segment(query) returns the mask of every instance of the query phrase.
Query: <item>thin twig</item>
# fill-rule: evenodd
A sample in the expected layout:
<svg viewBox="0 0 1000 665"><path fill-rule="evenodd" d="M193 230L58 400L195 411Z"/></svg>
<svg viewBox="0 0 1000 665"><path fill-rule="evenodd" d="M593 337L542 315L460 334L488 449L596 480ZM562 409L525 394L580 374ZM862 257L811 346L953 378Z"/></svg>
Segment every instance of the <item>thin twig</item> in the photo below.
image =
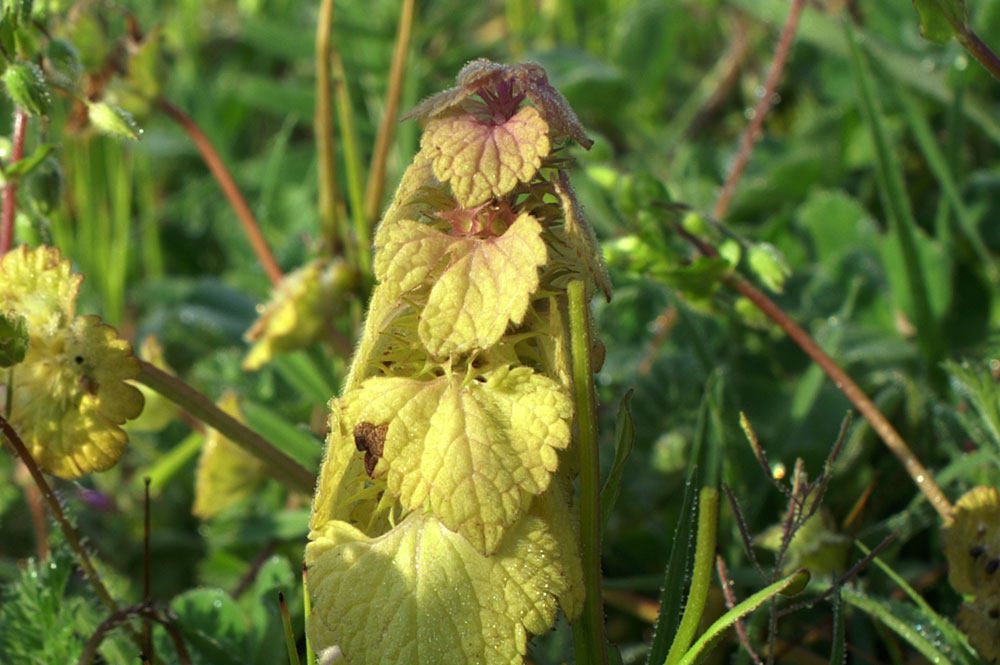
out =
<svg viewBox="0 0 1000 665"><path fill-rule="evenodd" d="M772 107L775 91L793 42L798 23L804 4L804 0L792 0L790 9L777 46L775 51L762 94L753 112L753 116L741 139L740 148L727 176L725 183L713 210L713 217L721 222L727 213L732 197L748 163L765 118Z"/></svg>
<svg viewBox="0 0 1000 665"><path fill-rule="evenodd" d="M2 193L2 210L0 210L0 257L10 250L13 244L14 223L16 212L17 191L19 186L18 179L14 178L4 185ZM12 165L21 159L23 155L28 115L21 107L16 107L14 114L13 131L13 139L10 160L7 166Z"/></svg>
<svg viewBox="0 0 1000 665"><path fill-rule="evenodd" d="M741 276L733 276L725 280L728 285L747 298L785 332L820 367L870 424L892 453L900 460L905 470L941 517L946 518L952 513L952 505L928 471L910 449L905 441L872 401L850 377L818 344L815 340L775 303ZM674 230L697 247L702 254L718 258L718 252L705 242L676 225Z"/></svg>
<svg viewBox="0 0 1000 665"><path fill-rule="evenodd" d="M150 479L147 475L144 479L144 539L143 562L143 577L144 603L148 605L152 603L151 594L151 556L150 493ZM154 649L152 639L152 626L148 617L143 617L143 647L145 656L151 661L154 657Z"/></svg>
<svg viewBox="0 0 1000 665"><path fill-rule="evenodd" d="M414 10L414 0L404 0L400 18L389 76L389 81L384 112L377 134L366 186L364 202L365 217L370 221L378 218L385 186L385 173L388 153L396 124L401 93L405 71Z"/></svg>
<svg viewBox="0 0 1000 665"><path fill-rule="evenodd" d="M256 578L262 567L270 558L274 553L279 540L274 539L270 539L258 553L250 564L246 572L231 591L230 596L237 600L250 586Z"/></svg>
<svg viewBox="0 0 1000 665"><path fill-rule="evenodd" d="M762 579L767 581L768 577L758 562L753 551L752 539L750 535L743 515L737 499L728 484L724 482L722 485L724 491L730 503L744 545L745 551L751 563Z"/></svg>
<svg viewBox="0 0 1000 665"><path fill-rule="evenodd" d="M193 119L183 111L162 97L159 101L160 108L184 129L201 154L203 159L228 200L241 224L252 247L272 284L276 284L281 281L283 274L260 230L258 222L229 171L207 137Z"/></svg>
<svg viewBox="0 0 1000 665"><path fill-rule="evenodd" d="M728 610L732 610L736 605L736 600L724 561L721 556L717 555L716 560L716 567L724 597L726 606ZM737 619L734 625L736 631L740 642L747 651L756 665L763 665L761 660L753 648L747 635L742 619Z"/></svg>
<svg viewBox="0 0 1000 665"><path fill-rule="evenodd" d="M178 661L181 665L191 665L191 660L180 631L174 623L163 615L158 609L147 603L124 608L115 611L101 623L86 643L78 661L78 665L88 665L93 661L102 642L113 629L133 617L140 617L145 621L153 621L162 625L173 643L177 653ZM141 655L144 662L150 662L150 654L144 651Z"/></svg>
<svg viewBox="0 0 1000 665"><path fill-rule="evenodd" d="M338 195L334 139L333 109L330 65L331 49L331 37L334 0L321 0L317 26L315 53L316 65L316 104L314 116L314 131L317 147L320 230L322 241L326 249L331 255L335 254L340 233L337 217L336 204Z"/></svg>

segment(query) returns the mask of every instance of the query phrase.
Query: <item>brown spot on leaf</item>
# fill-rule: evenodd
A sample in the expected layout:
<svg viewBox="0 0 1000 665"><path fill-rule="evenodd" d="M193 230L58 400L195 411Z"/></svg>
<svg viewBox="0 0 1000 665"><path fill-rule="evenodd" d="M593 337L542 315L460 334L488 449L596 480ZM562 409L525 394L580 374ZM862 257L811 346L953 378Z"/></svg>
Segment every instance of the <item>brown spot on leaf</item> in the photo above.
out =
<svg viewBox="0 0 1000 665"><path fill-rule="evenodd" d="M353 432L355 445L358 450L365 452L364 459L365 470L369 477L373 477L374 469L383 452L389 424L376 425L366 422L361 422L355 427Z"/></svg>

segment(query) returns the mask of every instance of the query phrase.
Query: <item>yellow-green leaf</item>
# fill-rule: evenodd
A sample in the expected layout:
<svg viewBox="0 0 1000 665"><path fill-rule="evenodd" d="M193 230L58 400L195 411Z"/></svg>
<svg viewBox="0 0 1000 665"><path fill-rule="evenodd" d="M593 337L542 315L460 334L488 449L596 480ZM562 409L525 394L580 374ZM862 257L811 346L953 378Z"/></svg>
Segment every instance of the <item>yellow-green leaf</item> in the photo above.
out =
<svg viewBox="0 0 1000 665"><path fill-rule="evenodd" d="M541 520L529 516L520 521L493 555L485 558L460 536L447 530L432 516L413 513L391 531L375 539L342 522L331 522L323 530L310 534L314 540L306 551L312 607L308 630L312 646L319 650L339 645L347 663L394 665L439 665L443 663L480 663L484 665L519 665L522 661L528 634L549 631L555 619L556 597L567 587L555 555L558 545Z"/></svg>
<svg viewBox="0 0 1000 665"><path fill-rule="evenodd" d="M205 438L195 477L195 496L192 513L202 519L209 519L249 495L264 478L263 462L255 456L214 429L210 429ZM241 423L245 423L235 392L227 392L219 402L220 409Z"/></svg>
<svg viewBox="0 0 1000 665"><path fill-rule="evenodd" d="M921 28L922 36L930 41L940 44L948 43L957 31L963 28L967 19L967 10L964 0L913 0L913 3L921 18Z"/></svg>
<svg viewBox="0 0 1000 665"><path fill-rule="evenodd" d="M546 246L541 237L542 229L537 220L525 212L499 237L467 238L450 246L451 263L431 289L427 302L420 316L418 331L422 342L431 354L442 356L464 353L474 349L485 349L496 343L504 333L509 322L521 323L529 305L531 295L539 288L538 267L545 263L547 256Z"/></svg>
<svg viewBox="0 0 1000 665"><path fill-rule="evenodd" d="M511 191L518 183L529 181L541 165L541 159L549 153L548 125L535 108L525 106L507 120L495 123L465 112L443 115L429 122L423 134L421 142L422 152L431 160L435 177L449 184L455 197L462 206L471 207L484 202L493 196L500 197Z"/></svg>
<svg viewBox="0 0 1000 665"><path fill-rule="evenodd" d="M317 531L331 521L356 521L359 513L372 514L376 500L373 492L363 494L367 478L359 452L354 444L352 435L343 422L340 400L333 398L330 403L329 432L319 479L313 503L310 528Z"/></svg>
<svg viewBox="0 0 1000 665"><path fill-rule="evenodd" d="M430 273L441 261L452 245L463 240L442 232L428 225L405 219L397 221L379 233L376 240L375 275L386 298L394 303L401 295L423 284Z"/></svg>
<svg viewBox="0 0 1000 665"><path fill-rule="evenodd" d="M572 402L557 383L524 367L510 370L504 367L473 381L455 375L424 381L396 377L368 379L358 390L344 396L345 418L352 427L362 422L388 426L382 459L375 468L374 476L385 474L388 487L406 510L419 510L426 505L445 526L462 534L479 552L490 553L497 547L507 529L523 514L533 496L544 492L558 464L557 450L569 446Z"/></svg>

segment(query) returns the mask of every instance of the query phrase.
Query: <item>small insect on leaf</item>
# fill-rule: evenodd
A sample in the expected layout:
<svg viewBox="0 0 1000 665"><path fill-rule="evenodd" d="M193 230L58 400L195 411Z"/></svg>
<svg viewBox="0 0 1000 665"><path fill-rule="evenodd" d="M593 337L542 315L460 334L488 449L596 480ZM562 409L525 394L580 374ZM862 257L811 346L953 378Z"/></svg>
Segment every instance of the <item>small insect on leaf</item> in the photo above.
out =
<svg viewBox="0 0 1000 665"><path fill-rule="evenodd" d="M375 425L368 422L361 422L355 427L353 432L355 444L358 450L365 452L364 461L365 470L369 477L373 477L373 473L378 460L382 457L389 424Z"/></svg>

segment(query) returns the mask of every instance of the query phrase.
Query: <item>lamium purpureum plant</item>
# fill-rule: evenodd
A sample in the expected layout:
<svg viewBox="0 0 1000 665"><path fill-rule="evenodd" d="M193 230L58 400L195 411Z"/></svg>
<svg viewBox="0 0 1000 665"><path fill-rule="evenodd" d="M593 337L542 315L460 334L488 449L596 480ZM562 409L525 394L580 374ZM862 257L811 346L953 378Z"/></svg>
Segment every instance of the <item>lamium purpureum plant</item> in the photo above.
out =
<svg viewBox="0 0 1000 665"><path fill-rule="evenodd" d="M578 280L611 296L598 246L569 185L564 144L571 139L589 148L591 144L574 113L537 65L506 66L478 59L461 70L456 87L429 98L408 115L426 120L420 150L407 170L376 234L375 287L363 332L340 398L331 400L330 431L314 505L306 557L313 608L307 629L314 649L338 648L352 663L520 663L529 637L552 628L558 604L571 622L581 614L584 592L572 481L578 466L571 452L574 411L567 286Z"/></svg>

